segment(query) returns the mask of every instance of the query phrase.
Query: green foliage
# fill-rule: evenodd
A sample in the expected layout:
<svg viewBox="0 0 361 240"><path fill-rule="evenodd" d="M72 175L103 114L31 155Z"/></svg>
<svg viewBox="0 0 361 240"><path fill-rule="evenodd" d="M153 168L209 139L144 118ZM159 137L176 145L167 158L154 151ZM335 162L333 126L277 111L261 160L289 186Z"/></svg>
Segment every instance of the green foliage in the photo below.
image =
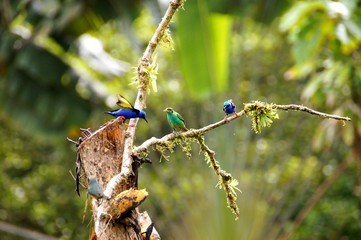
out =
<svg viewBox="0 0 361 240"><path fill-rule="evenodd" d="M86 191L81 191L82 197L78 198L74 191L75 187L75 183L70 176L68 170L74 168L73 161L66 161L66 159L74 159L75 152L69 151L67 146L62 142L55 147L44 141L40 141L33 137L27 136L20 132L17 126L11 124L6 118L0 117L0 124L2 131L0 131L0 156L2 160L0 166L1 170L0 185L1 196L0 201L0 220L55 236L61 237L61 239L72 239L76 236L83 238L88 236L87 231L85 226L81 226L82 217L86 194ZM17 237L13 238L3 238L6 239L20 239ZM88 213L87 221L91 220Z"/></svg>
<svg viewBox="0 0 361 240"><path fill-rule="evenodd" d="M279 118L277 112L277 110L272 107L272 103L270 104L257 101L252 102L254 103L250 103L244 104L244 110L248 115L252 116L252 127L256 134L257 133L261 133L261 127L270 127L273 122L272 118L273 119L277 119Z"/></svg>
<svg viewBox="0 0 361 240"><path fill-rule="evenodd" d="M240 118L207 134L207 143L215 152L220 165L239 180L239 187L244 192L236 201L240 213L238 222L228 209L224 193L213 188L219 181L207 167L197 148L181 139L148 154L154 164L140 168L139 187L146 187L151 195L140 208L148 211L162 237L168 239L275 239L294 218L317 188L351 152L358 149L354 146L361 124L357 114L361 89L359 56L361 15L358 1L243 1L242 5L227 1L186 1L185 10L180 11L171 28L175 42L174 53L170 47L158 48L156 61L152 61L157 77L157 94L151 91L147 101L147 115L150 124L139 123L136 135L136 145L153 136L162 136L169 132L166 116L159 114L170 102L187 120L187 126L198 128L223 118L222 103L231 97L238 107L252 99L283 104L300 102L321 111L353 117L353 125L327 120L321 122L315 117L299 112L279 113L281 119L273 122L272 129L256 135L249 130L248 118ZM139 1L111 2L89 0L84 8L83 2L72 0L63 2L57 0L32 2L26 7L25 1L10 1L12 16L16 17L9 27L1 13L0 68L1 139L0 220L5 221L64 239L86 239L91 228L81 224L86 195L79 199L75 193L73 180L67 171L74 168L75 154L64 140L65 134L75 139L79 136L79 126L95 130L110 118L103 115L105 103L111 107L115 93L121 93L129 99L135 99L136 87L128 86L134 74L129 67L138 65L138 60L161 18L157 2L148 2L146 7ZM314 238L318 239L341 238L356 239L360 234L360 180L359 164L353 163L317 204L295 234L294 239ZM83 33L100 41L104 51L113 58L127 62L128 68L122 75L108 75L90 65L98 56L81 57L79 51L79 38ZM269 125L276 115L269 112L255 122L259 128ZM227 181L231 193L236 195L237 180ZM333 3L344 5L349 13L337 12ZM171 161L154 161L163 155L169 157L167 150L171 151ZM289 4L293 5L281 19L279 13ZM162 38L163 46L170 42L169 33L166 29L166 37ZM185 160L183 150L192 157L192 161ZM44 136L56 139L50 142L44 140ZM18 239L7 234L3 239ZM86 224L91 214L88 208ZM176 151L180 143L182 151ZM284 40L287 34L289 43Z"/></svg>
<svg viewBox="0 0 361 240"><path fill-rule="evenodd" d="M190 93L192 98L198 100L203 100L210 96L212 92L221 92L227 90L229 86L228 82L229 72L229 59L230 45L229 41L231 35L232 17L228 15L217 14L209 12L207 8L207 1L202 0L198 3L193 1L187 2L187 10L178 16L177 26L175 31L177 44L176 51L178 55L179 63L182 70L182 76L186 84L187 89ZM194 54L189 55L190 51Z"/></svg>

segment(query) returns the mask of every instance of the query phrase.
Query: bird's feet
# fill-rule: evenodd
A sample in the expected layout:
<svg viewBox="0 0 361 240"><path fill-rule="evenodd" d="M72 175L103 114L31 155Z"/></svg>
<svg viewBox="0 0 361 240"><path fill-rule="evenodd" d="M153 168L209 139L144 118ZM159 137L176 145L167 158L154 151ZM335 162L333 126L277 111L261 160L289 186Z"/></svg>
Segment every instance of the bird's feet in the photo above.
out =
<svg viewBox="0 0 361 240"><path fill-rule="evenodd" d="M127 128L131 127L135 127L134 126L130 124L125 124L127 123L123 122L123 125L127 126Z"/></svg>
<svg viewBox="0 0 361 240"><path fill-rule="evenodd" d="M121 117L123 121L123 125L127 126L127 129L129 127L133 127L133 125L127 124L125 122L126 118L124 116L120 116L120 119Z"/></svg>
<svg viewBox="0 0 361 240"><path fill-rule="evenodd" d="M234 112L237 117L238 117L240 116L236 113L238 112Z"/></svg>
<svg viewBox="0 0 361 240"><path fill-rule="evenodd" d="M228 114L227 114L224 119L224 121L227 121Z"/></svg>

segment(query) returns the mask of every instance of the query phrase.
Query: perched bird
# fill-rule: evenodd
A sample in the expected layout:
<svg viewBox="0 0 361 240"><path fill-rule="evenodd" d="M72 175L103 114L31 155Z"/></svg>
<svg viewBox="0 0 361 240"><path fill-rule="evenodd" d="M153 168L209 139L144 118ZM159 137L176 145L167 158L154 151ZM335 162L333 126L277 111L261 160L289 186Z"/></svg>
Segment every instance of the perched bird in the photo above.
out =
<svg viewBox="0 0 361 240"><path fill-rule="evenodd" d="M98 184L95 178L90 178L89 180L88 193L94 198L98 200L103 197L107 199L109 198L104 195L102 187Z"/></svg>
<svg viewBox="0 0 361 240"><path fill-rule="evenodd" d="M228 114L235 113L235 114L238 118L239 116L235 110L236 108L235 104L232 101L232 99L227 100L229 101L224 102L223 109L223 110L226 114L225 118L223 119L226 120L228 116Z"/></svg>
<svg viewBox="0 0 361 240"><path fill-rule="evenodd" d="M176 112L171 108L167 108L163 111L167 113L167 118L170 125L173 129L173 131L176 130L180 130L184 132L189 130L185 127L185 122L183 117L178 113Z"/></svg>
<svg viewBox="0 0 361 240"><path fill-rule="evenodd" d="M108 112L104 112L111 115L115 117L120 117L124 120L132 118L141 118L145 120L147 123L146 114L145 112L134 108L132 104L122 96L118 94L117 96L118 98L117 105L118 105L123 108L120 109ZM130 125L123 123L129 127Z"/></svg>

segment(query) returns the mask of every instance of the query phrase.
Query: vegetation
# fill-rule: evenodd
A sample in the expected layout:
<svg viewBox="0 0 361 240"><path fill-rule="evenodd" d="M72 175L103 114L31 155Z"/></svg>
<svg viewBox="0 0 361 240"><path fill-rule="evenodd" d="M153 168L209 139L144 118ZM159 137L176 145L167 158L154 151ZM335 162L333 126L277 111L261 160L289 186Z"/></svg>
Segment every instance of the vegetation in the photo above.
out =
<svg viewBox="0 0 361 240"><path fill-rule="evenodd" d="M223 1L189 0L178 13L151 62L148 74L152 75L146 110L149 123L141 122L137 126L135 142L137 146L153 136L160 138L172 131L162 110L171 106L183 115L188 127L196 129L224 119L223 101L232 98L239 112L253 101L303 105L324 112L352 118L351 123L322 118L301 112L274 111L269 105L258 125L256 115L240 118L205 134L207 146L215 152L218 163L237 180L242 193L238 193L239 220L235 221L223 192L216 188L218 180L203 160L200 147L193 143L186 143L186 154L176 145L170 154L163 147L161 152L149 150L148 157L154 162L139 169L139 187L147 189L149 196L140 208L149 212L161 237L167 239L356 239L361 235L360 187L361 129L360 113L361 99L360 47L361 43L361 4L359 0L329 1L287 1L283 0ZM102 112L115 108L116 94L120 93L134 102L137 90L136 66L164 13L167 4L145 1L58 1L4 1L0 5L0 159L0 221L63 239L85 239L91 234L91 213L88 208L84 225L82 221L87 192L82 189L80 199L75 192L75 184L68 170L75 170L76 150L65 138L78 139L81 128L96 129L111 118ZM20 237L1 232L3 239L18 239Z"/></svg>

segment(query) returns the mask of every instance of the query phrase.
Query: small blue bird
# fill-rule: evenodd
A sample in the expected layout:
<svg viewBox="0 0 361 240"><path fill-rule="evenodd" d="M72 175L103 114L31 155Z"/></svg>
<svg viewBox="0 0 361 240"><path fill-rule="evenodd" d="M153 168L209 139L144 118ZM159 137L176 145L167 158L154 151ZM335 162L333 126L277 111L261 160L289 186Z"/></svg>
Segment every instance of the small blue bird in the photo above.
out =
<svg viewBox="0 0 361 240"><path fill-rule="evenodd" d="M228 116L228 114L235 113L235 114L238 118L239 116L235 110L236 110L236 106L235 105L232 101L232 99L227 100L229 101L224 102L223 109L223 110L226 114L225 118L223 119L226 120Z"/></svg>
<svg viewBox="0 0 361 240"><path fill-rule="evenodd" d="M185 122L183 117L178 113L171 108L170 107L163 110L167 113L167 117L169 124L173 129L173 131L176 130L180 130L184 132L189 130L185 127Z"/></svg>
<svg viewBox="0 0 361 240"><path fill-rule="evenodd" d="M99 200L99 199L105 197L103 198L109 199L108 197L104 195L102 187L98 184L95 178L90 178L89 181L88 192L90 195L91 196L96 199Z"/></svg>
<svg viewBox="0 0 361 240"><path fill-rule="evenodd" d="M117 96L118 98L117 105L118 105L123 108L120 109L108 112L104 112L111 115L115 117L120 117L124 120L134 118L141 118L148 122L146 118L146 114L145 112L134 108L132 104L122 96L118 94ZM130 125L123 123L129 127Z"/></svg>

